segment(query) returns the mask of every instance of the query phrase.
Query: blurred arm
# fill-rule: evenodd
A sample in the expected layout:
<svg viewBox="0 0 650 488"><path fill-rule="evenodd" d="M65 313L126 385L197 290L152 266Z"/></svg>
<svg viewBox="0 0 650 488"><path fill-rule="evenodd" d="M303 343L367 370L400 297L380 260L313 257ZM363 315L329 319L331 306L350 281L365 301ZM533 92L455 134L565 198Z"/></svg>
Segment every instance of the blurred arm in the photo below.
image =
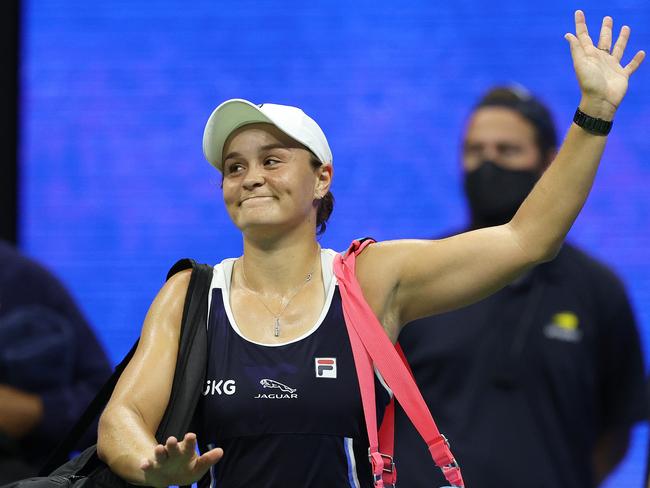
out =
<svg viewBox="0 0 650 488"><path fill-rule="evenodd" d="M600 485L624 458L629 446L630 431L630 427L620 427L611 430L601 435L594 450L592 459L594 476L597 485Z"/></svg>
<svg viewBox="0 0 650 488"><path fill-rule="evenodd" d="M31 393L20 390L4 384L0 384L0 430L10 437L16 439L20 439L31 431L35 426L41 422L43 415L43 404L39 396Z"/></svg>

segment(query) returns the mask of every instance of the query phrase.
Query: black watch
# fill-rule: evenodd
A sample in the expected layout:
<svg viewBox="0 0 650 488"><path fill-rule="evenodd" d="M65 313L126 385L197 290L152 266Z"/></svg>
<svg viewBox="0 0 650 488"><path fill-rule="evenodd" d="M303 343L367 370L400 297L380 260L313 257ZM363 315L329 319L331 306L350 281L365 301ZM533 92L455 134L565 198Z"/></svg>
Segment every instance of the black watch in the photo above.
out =
<svg viewBox="0 0 650 488"><path fill-rule="evenodd" d="M578 106L576 110L573 120L574 123L592 134L604 136L608 135L613 125L613 121L608 121L590 116L581 111Z"/></svg>

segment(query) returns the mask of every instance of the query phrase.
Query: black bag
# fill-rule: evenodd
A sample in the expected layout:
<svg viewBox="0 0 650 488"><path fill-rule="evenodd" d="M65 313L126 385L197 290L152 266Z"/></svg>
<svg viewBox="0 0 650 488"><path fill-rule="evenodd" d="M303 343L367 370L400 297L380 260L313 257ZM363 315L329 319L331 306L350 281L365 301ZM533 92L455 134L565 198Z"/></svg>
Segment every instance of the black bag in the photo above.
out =
<svg viewBox="0 0 650 488"><path fill-rule="evenodd" d="M189 429L203 388L207 358L207 297L213 274L212 266L197 263L189 259L184 259L177 262L169 271L167 279L180 271L192 268L192 273L184 305L179 348L170 398L165 412L155 436L158 441L162 443L171 435L181 439ZM103 409L110 397L120 375L132 357L138 344L137 340L128 354L116 368L113 374L100 391L68 435L57 448L41 472L41 477L30 478L4 485L0 488L122 488L135 487L116 475L97 457L96 446L91 446L72 460L65 462L70 451L93 420Z"/></svg>

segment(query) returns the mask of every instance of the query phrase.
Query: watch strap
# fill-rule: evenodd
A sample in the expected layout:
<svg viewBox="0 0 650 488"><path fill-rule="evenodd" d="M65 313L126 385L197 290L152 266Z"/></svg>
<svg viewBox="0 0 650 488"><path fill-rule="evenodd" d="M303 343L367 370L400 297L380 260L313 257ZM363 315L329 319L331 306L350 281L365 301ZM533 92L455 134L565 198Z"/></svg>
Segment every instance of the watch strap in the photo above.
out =
<svg viewBox="0 0 650 488"><path fill-rule="evenodd" d="M604 136L608 135L613 125L613 121L607 121L602 119L589 116L577 108L573 120L574 123L592 134Z"/></svg>

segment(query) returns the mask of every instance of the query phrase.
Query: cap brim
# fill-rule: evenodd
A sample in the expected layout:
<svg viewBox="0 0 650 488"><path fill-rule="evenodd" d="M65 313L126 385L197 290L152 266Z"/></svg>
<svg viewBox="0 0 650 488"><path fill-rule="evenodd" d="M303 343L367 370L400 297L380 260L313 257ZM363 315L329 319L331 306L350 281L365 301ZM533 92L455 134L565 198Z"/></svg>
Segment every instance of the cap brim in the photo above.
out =
<svg viewBox="0 0 650 488"><path fill-rule="evenodd" d="M223 148L227 139L232 132L245 125L256 123L270 123L275 125L273 121L262 112L259 107L246 100L240 99L232 99L224 102L215 109L210 116L204 130L203 139L203 151L206 158L214 167L223 172Z"/></svg>

